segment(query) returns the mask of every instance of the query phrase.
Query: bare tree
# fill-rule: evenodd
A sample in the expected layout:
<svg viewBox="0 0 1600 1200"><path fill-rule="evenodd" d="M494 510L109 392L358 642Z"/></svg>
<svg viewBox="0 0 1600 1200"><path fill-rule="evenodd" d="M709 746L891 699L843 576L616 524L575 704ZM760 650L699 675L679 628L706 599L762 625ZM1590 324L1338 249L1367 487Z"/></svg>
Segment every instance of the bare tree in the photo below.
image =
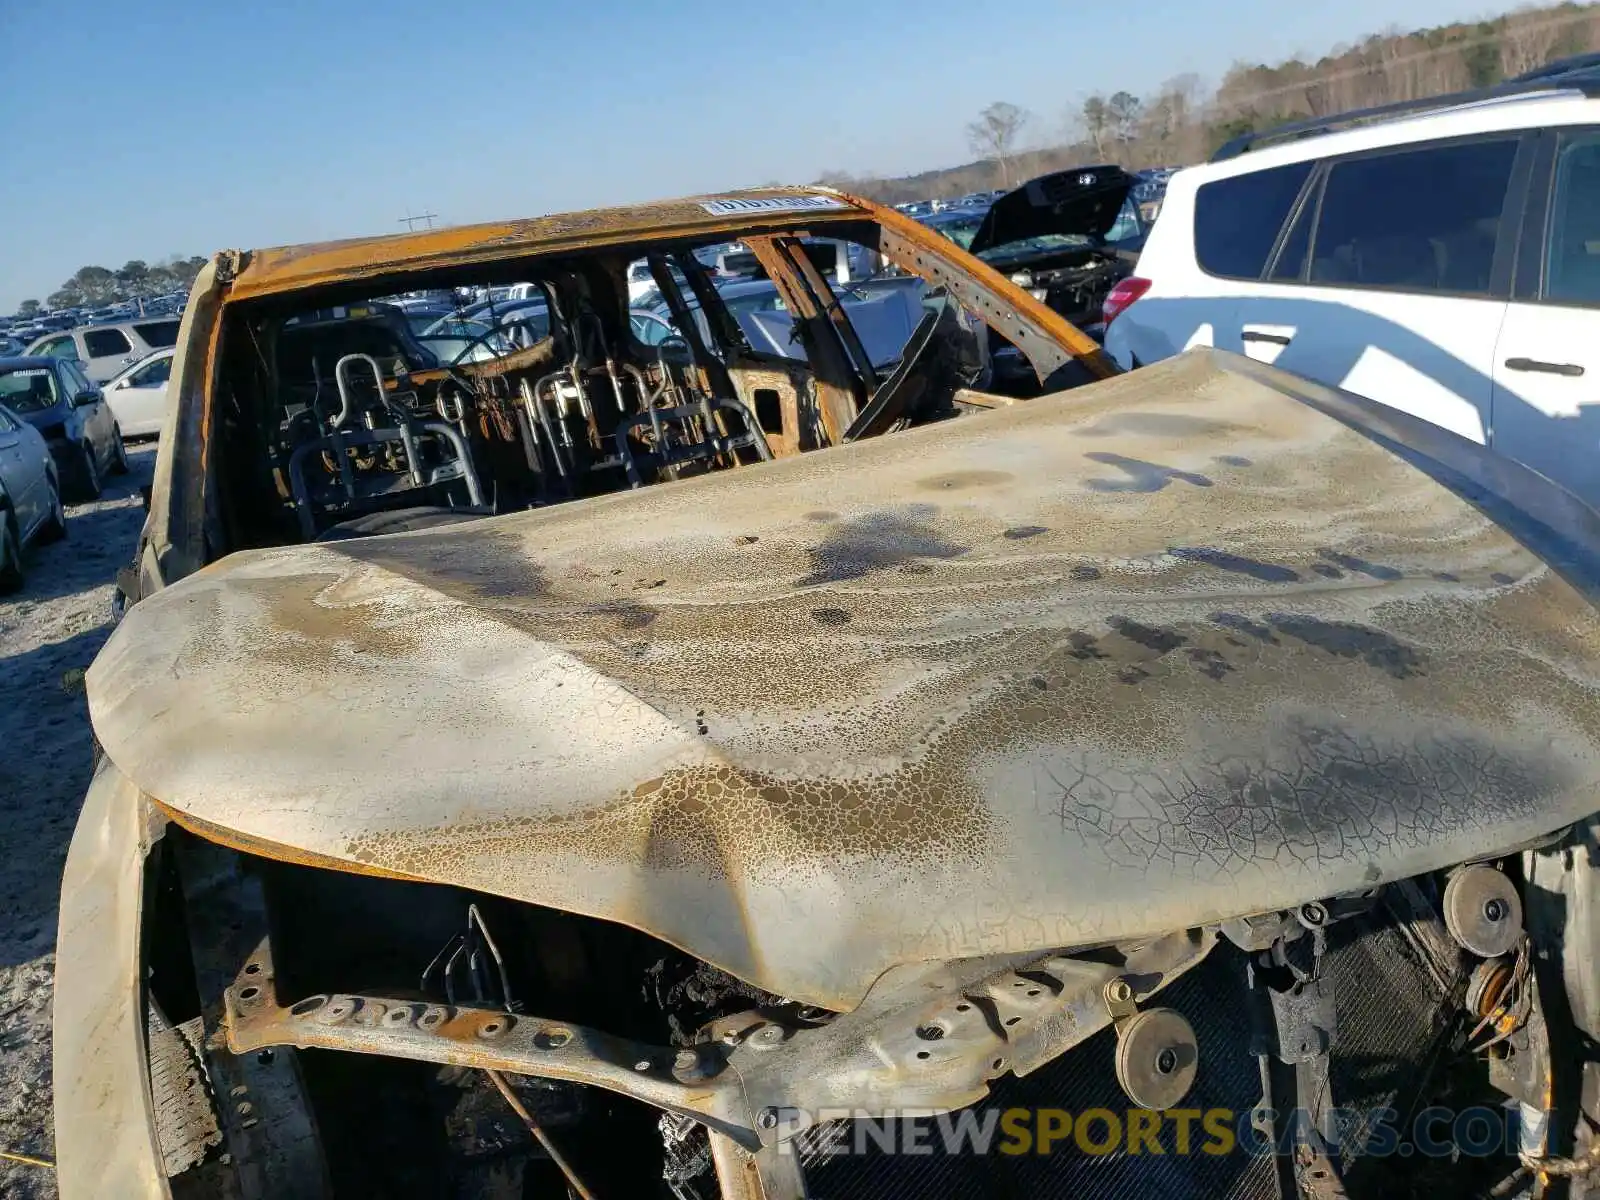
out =
<svg viewBox="0 0 1600 1200"><path fill-rule="evenodd" d="M1507 16L1500 40L1500 65L1505 77L1514 77L1543 65L1553 57L1562 35L1559 21L1552 21L1546 11L1524 10Z"/></svg>
<svg viewBox="0 0 1600 1200"><path fill-rule="evenodd" d="M1118 91L1109 98L1107 106L1112 132L1116 141L1121 144L1121 153L1125 157L1129 144L1136 138L1143 105L1139 98L1126 91Z"/></svg>
<svg viewBox="0 0 1600 1200"><path fill-rule="evenodd" d="M1522 8L1503 17L1407 32L1394 28L1327 51L1268 63L1236 62L1214 88L1191 76L1179 76L1143 98L1125 90L1081 96L1065 114L1065 129L1036 148L1021 150L1017 131L1027 115L991 123L991 116L1021 114L1014 105L993 105L968 132L986 161L900 180L860 180L853 186L878 198L904 199L960 194L993 184L1000 171L1010 180L1096 162L1120 161L1130 167L1196 162L1231 137L1307 117L1323 117L1393 101L1445 94L1495 82L1504 75L1525 72L1555 57L1600 48L1600 3L1559 1L1545 8Z"/></svg>
<svg viewBox="0 0 1600 1200"><path fill-rule="evenodd" d="M1184 73L1169 80L1162 85L1161 95L1166 106L1171 127L1168 139L1160 149L1160 164L1186 163L1203 156L1203 111L1205 88L1199 76L1192 73Z"/></svg>
<svg viewBox="0 0 1600 1200"><path fill-rule="evenodd" d="M982 158L994 160L1000 169L1002 185L1010 189L1010 165L1015 149L1018 136L1032 116L1027 110L1007 102L995 102L983 110L976 121L968 125L967 132L970 145Z"/></svg>
<svg viewBox="0 0 1600 1200"><path fill-rule="evenodd" d="M1103 160L1106 156L1105 151L1107 139L1112 126L1112 118L1106 99L1098 93L1086 99L1083 103L1081 121L1088 141L1093 145L1096 159Z"/></svg>
<svg viewBox="0 0 1600 1200"><path fill-rule="evenodd" d="M1417 98L1416 81L1416 49L1409 35L1396 25L1390 25L1373 42L1371 55L1380 78L1377 94L1382 97L1381 102L1402 102Z"/></svg>

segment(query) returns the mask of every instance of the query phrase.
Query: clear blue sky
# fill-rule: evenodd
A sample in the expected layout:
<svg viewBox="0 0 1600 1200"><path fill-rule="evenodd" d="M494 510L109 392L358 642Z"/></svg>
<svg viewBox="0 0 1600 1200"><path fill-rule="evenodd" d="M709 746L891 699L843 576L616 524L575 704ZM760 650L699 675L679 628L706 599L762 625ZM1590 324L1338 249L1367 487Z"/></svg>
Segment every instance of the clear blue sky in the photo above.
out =
<svg viewBox="0 0 1600 1200"><path fill-rule="evenodd" d="M1057 133L1073 103L1094 90L1144 92L1186 70L1215 82L1231 63L1313 54L1394 25L1409 29L1497 11L1493 0L1340 0L1142 0L1136 4L1064 0L756 0L521 0L381 0L0 0L0 100L13 150L0 180L0 314L30 295L41 299L80 266L368 234L396 231L405 212L431 210L453 223L550 212L767 182L812 180L824 169L897 173L969 161L964 126L989 101L1005 99L1035 112L1034 139Z"/></svg>

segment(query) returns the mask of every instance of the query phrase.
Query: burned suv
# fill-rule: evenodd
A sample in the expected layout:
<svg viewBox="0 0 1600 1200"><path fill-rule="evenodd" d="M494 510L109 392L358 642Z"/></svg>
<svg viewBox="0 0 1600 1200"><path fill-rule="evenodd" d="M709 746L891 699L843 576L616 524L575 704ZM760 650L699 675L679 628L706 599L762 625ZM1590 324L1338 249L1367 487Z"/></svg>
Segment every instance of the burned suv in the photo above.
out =
<svg viewBox="0 0 1600 1200"><path fill-rule="evenodd" d="M1375 1193L1403 1168L1434 1189L1579 1177L1593 1155L1597 973L1597 517L1554 486L1440 430L1246 360L1206 350L1115 379L1093 343L1013 282L897 212L822 189L771 189L617 210L216 257L195 282L172 373L175 402L121 623L87 677L100 759L64 872L55 1005L55 1117L63 1196L753 1197ZM547 299L548 336L447 362L419 351L379 305L405 292L535 281ZM923 316L895 361L874 361L805 244L839 238L926 283ZM737 238L783 294L803 358L752 349L693 253ZM1385 1156L1383 1136L1425 1104L1522 1115L1484 1154ZM646 346L630 332L627 270L647 261L680 334ZM996 388L982 349L989 330L1018 348L1046 393L1024 403Z"/></svg>

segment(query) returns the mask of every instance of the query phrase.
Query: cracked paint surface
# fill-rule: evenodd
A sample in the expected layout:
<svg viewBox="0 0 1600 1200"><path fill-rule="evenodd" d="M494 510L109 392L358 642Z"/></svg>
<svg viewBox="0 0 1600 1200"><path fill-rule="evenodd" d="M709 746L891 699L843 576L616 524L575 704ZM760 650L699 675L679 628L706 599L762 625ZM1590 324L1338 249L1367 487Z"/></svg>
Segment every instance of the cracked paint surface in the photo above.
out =
<svg viewBox="0 0 1600 1200"><path fill-rule="evenodd" d="M134 607L89 675L95 730L113 762L174 815L272 852L457 884L636 925L775 993L846 1009L895 963L1068 946L1135 937L1315 899L1499 851L1591 812L1600 783L1599 626L1590 599L1487 515L1460 462L1430 465L1387 424L1368 435L1329 415L1329 393L1221 353L1202 352L1056 397L720 475L427 532L236 554ZM1572 559L1594 560L1591 533L1573 529Z"/></svg>

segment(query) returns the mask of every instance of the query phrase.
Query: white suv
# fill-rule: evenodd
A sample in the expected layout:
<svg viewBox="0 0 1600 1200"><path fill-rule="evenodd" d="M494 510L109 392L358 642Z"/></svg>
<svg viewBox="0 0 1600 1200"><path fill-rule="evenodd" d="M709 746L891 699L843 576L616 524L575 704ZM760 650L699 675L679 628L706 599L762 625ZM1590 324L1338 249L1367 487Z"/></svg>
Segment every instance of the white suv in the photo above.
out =
<svg viewBox="0 0 1600 1200"><path fill-rule="evenodd" d="M1149 363L1200 344L1232 350L1410 412L1525 463L1600 507L1600 74L1580 74L1495 89L1488 99L1446 99L1427 111L1333 132L1298 126L1229 144L1210 163L1175 174L1136 269L1106 300L1107 350L1126 368Z"/></svg>

